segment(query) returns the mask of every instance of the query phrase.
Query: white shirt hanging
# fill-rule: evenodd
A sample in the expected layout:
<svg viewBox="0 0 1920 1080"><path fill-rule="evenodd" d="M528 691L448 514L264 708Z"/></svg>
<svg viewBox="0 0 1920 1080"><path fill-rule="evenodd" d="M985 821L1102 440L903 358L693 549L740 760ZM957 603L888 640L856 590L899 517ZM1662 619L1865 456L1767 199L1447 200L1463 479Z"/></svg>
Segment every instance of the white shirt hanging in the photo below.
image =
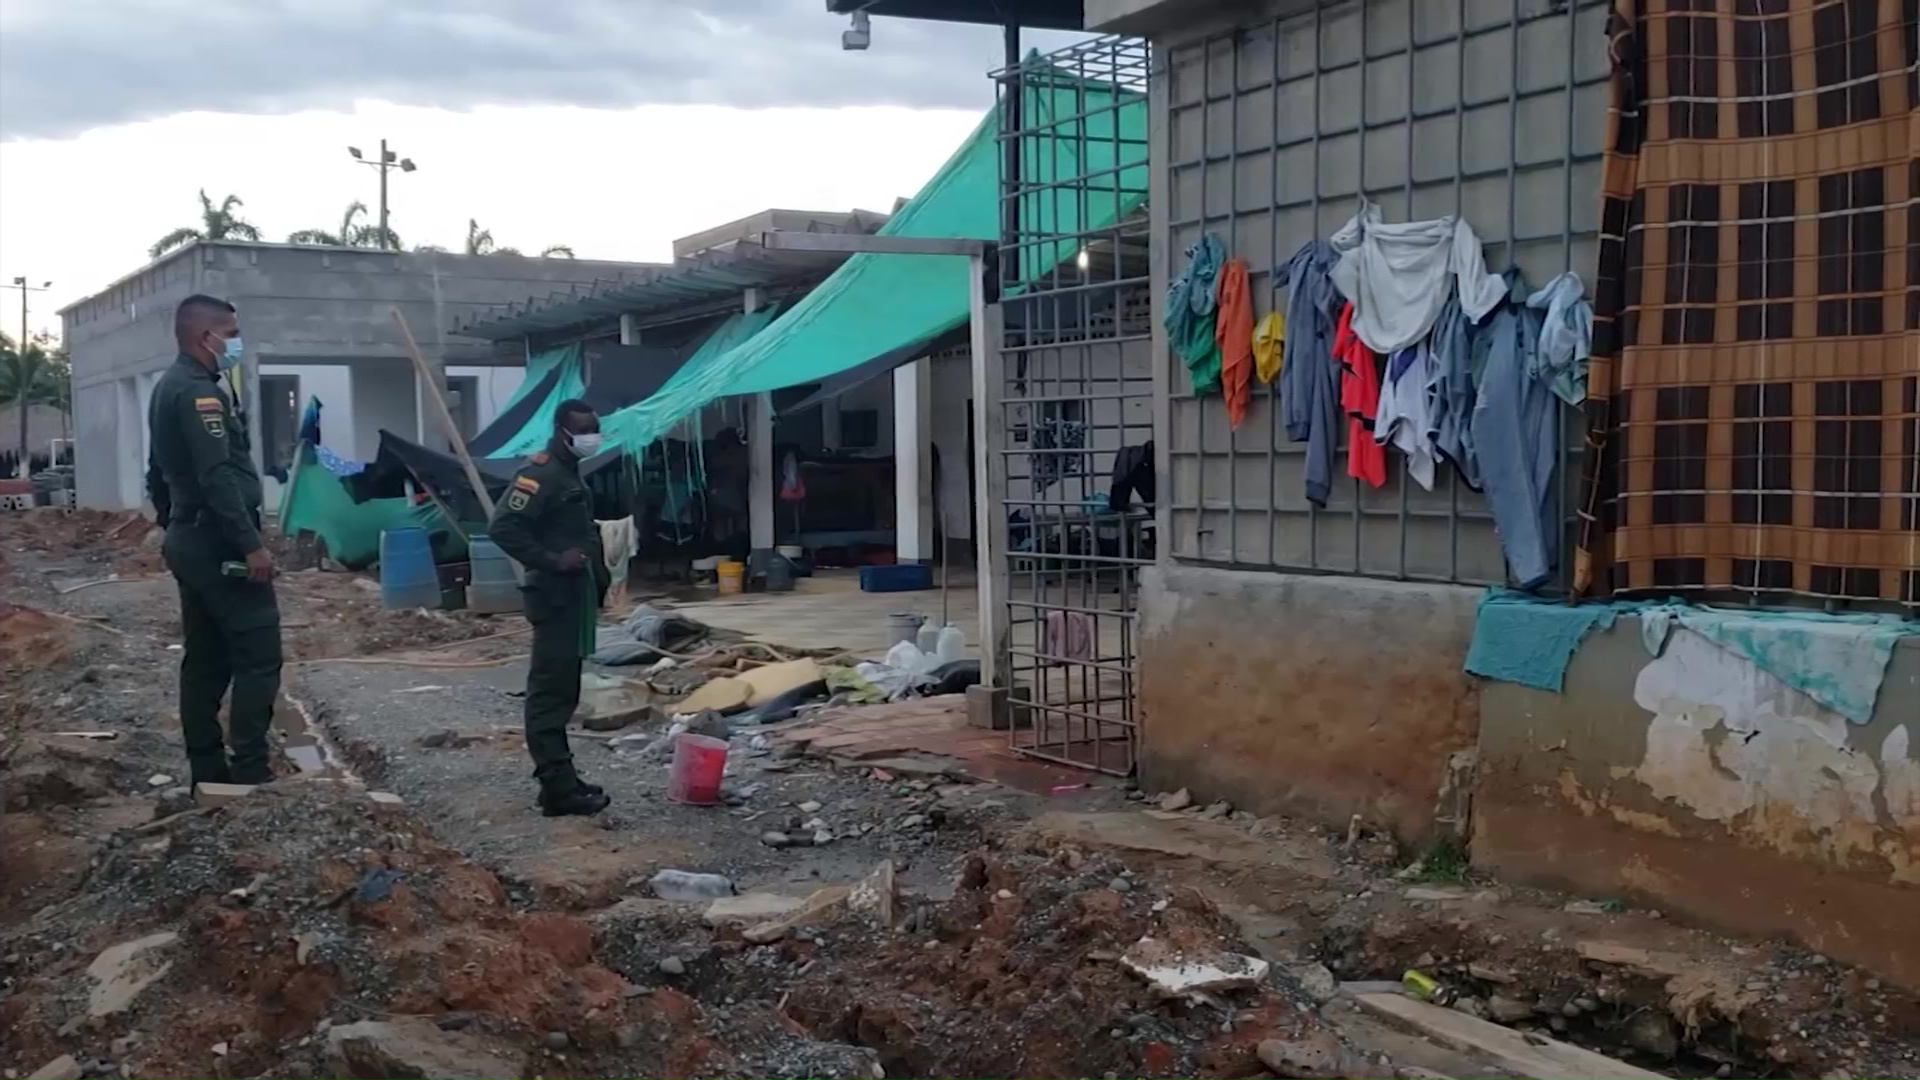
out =
<svg viewBox="0 0 1920 1080"><path fill-rule="evenodd" d="M1452 215L1426 221L1385 224L1380 206L1363 198L1361 209L1328 241L1339 257L1330 275L1337 289L1354 305L1353 330L1373 352L1389 356L1425 338L1438 318L1448 288L1457 287L1461 307L1471 321L1478 322L1508 294L1504 280L1488 272L1479 238L1464 220Z"/></svg>

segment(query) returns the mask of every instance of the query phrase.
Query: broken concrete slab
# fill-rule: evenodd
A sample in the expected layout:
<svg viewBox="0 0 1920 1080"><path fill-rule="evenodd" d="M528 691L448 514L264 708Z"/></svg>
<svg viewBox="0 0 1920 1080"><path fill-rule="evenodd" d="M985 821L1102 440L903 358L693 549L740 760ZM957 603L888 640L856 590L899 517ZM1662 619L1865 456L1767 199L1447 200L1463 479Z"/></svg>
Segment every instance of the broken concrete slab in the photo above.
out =
<svg viewBox="0 0 1920 1080"><path fill-rule="evenodd" d="M1314 1001L1318 1004L1324 1004L1338 996L1341 991L1339 982L1330 970L1324 964L1308 961L1285 965L1282 969L1283 973Z"/></svg>
<svg viewBox="0 0 1920 1080"><path fill-rule="evenodd" d="M126 1010L144 990L165 975L171 969L172 961L161 961L147 954L175 943L180 936L173 932L160 932L138 939L118 944L102 951L88 967L87 972L92 981L89 997L89 1016L96 1019L110 1016Z"/></svg>
<svg viewBox="0 0 1920 1080"><path fill-rule="evenodd" d="M519 1062L488 1047L476 1037L461 1031L444 1031L425 1019L410 1018L390 1021L365 1021L333 1028L328 1033L328 1049L335 1076L344 1080L378 1080L384 1078L475 1080L523 1074Z"/></svg>
<svg viewBox="0 0 1920 1080"><path fill-rule="evenodd" d="M741 895L716 898L708 907L703 917L707 927L718 928L732 925L749 926L784 918L802 909L807 901L803 898L760 892L754 892Z"/></svg>
<svg viewBox="0 0 1920 1080"><path fill-rule="evenodd" d="M1271 965L1262 958L1216 950L1205 952L1184 951L1162 939L1146 937L1127 950L1120 959L1121 965L1142 978L1162 997L1180 997L1196 993L1225 991L1250 988L1266 977Z"/></svg>
<svg viewBox="0 0 1920 1080"><path fill-rule="evenodd" d="M1256 1048L1257 1057L1275 1076L1296 1078L1300 1080L1336 1080L1343 1077L1367 1075L1370 1064L1362 1055L1350 1051L1330 1032L1319 1031L1291 1040L1271 1039L1261 1041Z"/></svg>
<svg viewBox="0 0 1920 1080"><path fill-rule="evenodd" d="M1362 994L1356 1000L1363 1009L1407 1027L1441 1043L1491 1058L1502 1068L1519 1076L1550 1080L1666 1080L1663 1076L1573 1045L1535 1035L1526 1035L1487 1020L1397 994Z"/></svg>
<svg viewBox="0 0 1920 1080"><path fill-rule="evenodd" d="M61 1055L41 1067L30 1075L29 1080L83 1080L84 1070L72 1055Z"/></svg>
<svg viewBox="0 0 1920 1080"><path fill-rule="evenodd" d="M1017 842L1066 842L1085 847L1110 847L1200 860L1222 866L1269 866L1323 880L1333 880L1340 873L1323 844L1311 838L1278 837L1258 840L1240 826L1227 821L1205 821L1191 815L1159 816L1159 812L1079 813L1055 812L1041 815L1022 827Z"/></svg>
<svg viewBox="0 0 1920 1080"><path fill-rule="evenodd" d="M764 944L783 939L794 927L825 923L847 908L855 887L834 884L817 890L802 902L797 909L781 918L749 926L742 934L743 938L751 943Z"/></svg>

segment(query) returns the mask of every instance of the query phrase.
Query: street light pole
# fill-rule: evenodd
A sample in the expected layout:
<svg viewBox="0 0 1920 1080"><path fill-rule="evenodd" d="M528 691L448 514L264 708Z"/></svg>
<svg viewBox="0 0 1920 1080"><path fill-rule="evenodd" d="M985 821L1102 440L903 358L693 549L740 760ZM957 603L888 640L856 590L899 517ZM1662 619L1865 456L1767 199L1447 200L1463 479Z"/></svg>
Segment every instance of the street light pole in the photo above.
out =
<svg viewBox="0 0 1920 1080"><path fill-rule="evenodd" d="M408 173L416 171L416 164L409 158L400 158L389 148L387 140L383 138L380 142L377 160L368 161L357 147L348 147L350 155L358 162L377 169L379 173L378 206L378 225L380 246L384 249L394 248L390 226L388 191L388 172L395 168Z"/></svg>
<svg viewBox="0 0 1920 1080"><path fill-rule="evenodd" d="M378 224L381 248L389 247L388 171L386 164L390 156L387 141L384 137L380 142L378 210Z"/></svg>
<svg viewBox="0 0 1920 1080"><path fill-rule="evenodd" d="M32 403L29 397L31 375L26 366L26 354L30 336L28 320L29 310L29 293L47 291L51 286L51 281L45 281L39 286L30 286L26 276L16 276L8 287L20 290L20 304L21 335L16 347L18 352L20 385L16 406L19 411L19 441L17 469L18 478L25 479L30 475L30 449L28 443L28 415Z"/></svg>
<svg viewBox="0 0 1920 1080"><path fill-rule="evenodd" d="M19 344L21 348L25 347L29 339L28 314L29 293L47 291L51 286L51 281L45 281L39 286L30 286L26 276L16 276L7 287L20 291L20 319L21 333Z"/></svg>

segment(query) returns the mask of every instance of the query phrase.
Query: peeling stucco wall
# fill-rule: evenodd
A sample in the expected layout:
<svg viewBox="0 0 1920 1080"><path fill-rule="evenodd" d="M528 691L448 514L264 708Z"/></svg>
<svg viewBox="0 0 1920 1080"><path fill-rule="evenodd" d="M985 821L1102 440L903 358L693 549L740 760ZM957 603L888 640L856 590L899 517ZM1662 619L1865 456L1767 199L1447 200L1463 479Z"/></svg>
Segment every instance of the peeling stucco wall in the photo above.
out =
<svg viewBox="0 0 1920 1080"><path fill-rule="evenodd" d="M1560 695L1492 681L1481 686L1479 745L1483 762L1474 801L1474 861L1509 878L1555 886L1597 897L1627 897L1739 932L1788 935L1914 986L1920 981L1920 830L1920 770L1913 730L1920 725L1920 641L1909 639L1895 650L1870 723L1854 725L1740 656L1685 628L1675 629L1659 658L1648 656L1634 618L1589 638L1575 655Z"/></svg>

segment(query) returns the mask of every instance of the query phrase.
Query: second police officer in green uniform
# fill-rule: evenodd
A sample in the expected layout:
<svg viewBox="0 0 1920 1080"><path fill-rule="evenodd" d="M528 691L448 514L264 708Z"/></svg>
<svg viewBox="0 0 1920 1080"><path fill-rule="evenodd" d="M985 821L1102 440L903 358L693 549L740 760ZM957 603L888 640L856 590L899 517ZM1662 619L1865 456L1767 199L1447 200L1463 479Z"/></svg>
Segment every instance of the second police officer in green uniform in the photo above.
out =
<svg viewBox="0 0 1920 1080"><path fill-rule="evenodd" d="M597 613L610 584L590 495L580 475L580 464L600 450L599 419L590 405L576 399L562 402L555 411L555 432L545 450L533 455L516 474L498 508L491 532L493 543L527 570L522 593L533 636L525 699L525 738L540 789L539 803L546 816L591 815L603 810L611 801L600 787L583 781L573 763L565 728L579 703L583 658L593 651Z"/></svg>

